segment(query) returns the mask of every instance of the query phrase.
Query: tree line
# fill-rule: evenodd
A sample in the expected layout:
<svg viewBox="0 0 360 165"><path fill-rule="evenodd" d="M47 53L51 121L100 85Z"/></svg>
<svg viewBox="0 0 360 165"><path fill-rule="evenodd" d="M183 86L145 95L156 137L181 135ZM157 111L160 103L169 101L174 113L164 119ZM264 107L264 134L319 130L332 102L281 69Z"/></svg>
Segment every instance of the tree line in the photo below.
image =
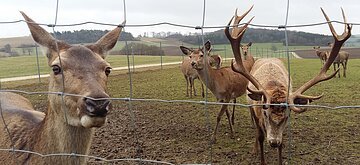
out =
<svg viewBox="0 0 360 165"><path fill-rule="evenodd" d="M280 30L261 29L255 28L248 28L244 36L242 41L245 43L251 42L258 43L283 43L285 46L285 35L284 31ZM332 37L327 35L308 33L306 32L288 31L288 41L289 45L296 46L311 46L316 45L323 46L327 45L327 43L332 41ZM224 30L218 30L213 32L205 33L204 38L211 41L215 44L228 44L229 42L227 38L224 33ZM197 45L202 42L200 34L183 35L183 34L178 33L165 37L170 38L177 39L183 42Z"/></svg>
<svg viewBox="0 0 360 165"><path fill-rule="evenodd" d="M62 40L68 43L72 44L87 43L91 43L95 42L109 31L107 30L77 30L73 31L69 31L59 32L55 32L55 35L58 40ZM118 40L121 41L134 41L136 40L131 33L125 32L121 32L120 36Z"/></svg>

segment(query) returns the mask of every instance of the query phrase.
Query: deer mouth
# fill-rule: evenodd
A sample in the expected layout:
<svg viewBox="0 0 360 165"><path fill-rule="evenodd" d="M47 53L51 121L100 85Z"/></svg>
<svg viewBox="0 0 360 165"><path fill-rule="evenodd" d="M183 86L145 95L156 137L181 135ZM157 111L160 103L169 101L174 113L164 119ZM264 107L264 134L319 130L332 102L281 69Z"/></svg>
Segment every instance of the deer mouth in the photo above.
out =
<svg viewBox="0 0 360 165"><path fill-rule="evenodd" d="M88 128L97 127L101 127L106 122L107 118L108 117L106 117L109 111L110 104L110 100L105 99L103 100L98 100L84 99L84 102L82 110L83 114L80 118L80 122L83 127Z"/></svg>
<svg viewBox="0 0 360 165"><path fill-rule="evenodd" d="M91 117L106 117L106 116L108 113L110 104L110 100L96 100L86 99L85 102L85 114Z"/></svg>

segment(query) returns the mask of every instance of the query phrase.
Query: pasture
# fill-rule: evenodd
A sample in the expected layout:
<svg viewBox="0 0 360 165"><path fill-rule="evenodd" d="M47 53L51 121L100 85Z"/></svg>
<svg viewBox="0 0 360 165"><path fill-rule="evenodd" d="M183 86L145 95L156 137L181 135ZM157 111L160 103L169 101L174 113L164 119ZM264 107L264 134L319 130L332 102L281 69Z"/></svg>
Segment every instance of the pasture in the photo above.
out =
<svg viewBox="0 0 360 165"><path fill-rule="evenodd" d="M34 75L38 74L37 60L39 59L39 70L40 74L46 74L50 71L45 57L44 56L45 53L43 49L38 49L39 54L39 58L37 59L34 48L31 55L13 57L1 58L0 63L1 68L0 69L0 78L4 78L13 77ZM176 49L179 53L175 56L142 56L134 55L134 59L130 55L130 64L140 65L145 64L149 64L160 63L162 57L163 63L181 61L183 58L182 54L179 48L180 42L178 41L164 40L158 39L142 38L141 41L130 41L133 42L142 43L151 45L155 45L159 46L159 43L162 42L162 46L171 48L172 49ZM250 48L250 52L256 57L272 57L285 58L284 46L280 43L254 43ZM124 55L109 55L106 60L111 64L113 68L127 66L127 57ZM225 58L232 58L232 52L231 48L229 44L218 44L214 45L214 49L213 54L218 54ZM309 56L315 56L315 54L311 47L306 46L296 47L290 46L289 49L292 50L311 49L305 53ZM120 41L115 46L114 50L120 50L125 46L125 42ZM22 48L13 48L20 54L22 54ZM197 46L186 44L186 46L195 48ZM276 51L275 52L271 50L271 47L275 47Z"/></svg>
<svg viewBox="0 0 360 165"><path fill-rule="evenodd" d="M223 164L259 164L259 158L251 153L255 138L255 128L252 128L249 111L244 107L237 106L235 114L235 138L231 139L228 135L229 131L226 116L222 117L216 144L210 144L210 137L216 122L216 117L221 105L200 104L180 102L140 101L128 101L113 100L110 114L106 125L98 129L93 140L90 155L98 156L109 159L124 158L137 158L163 161L178 164L204 163ZM291 113L290 124L285 132L283 156L286 162L292 164L360 164L360 114L359 109L350 108L330 109L311 107L306 112L299 114ZM141 99L190 100L185 95L186 84L178 64L161 70L156 68L136 72L132 74L132 98ZM358 82L360 77L360 59L353 59L349 61L347 78L335 78L317 85L304 94L319 94L324 93L324 97L310 105L345 106L359 105L360 95ZM321 67L318 59L292 59L290 65L294 89L316 75ZM113 71L110 77L108 87L111 97L118 98L126 98L130 96L129 75L122 72ZM7 82L1 84L2 89L15 89L27 91L47 91L47 82L45 78L41 83ZM26 95L39 110L45 110L47 95ZM275 164L277 160L277 151L273 149L266 143L265 148L265 156L269 164ZM109 56L108 60L113 65L127 61L111 59L115 56ZM245 96L238 98L238 103L246 104ZM100 164L99 160L90 159L88 164ZM136 164L136 162L121 161L115 164ZM205 100L200 96L196 96L191 100L198 101ZM208 101L215 101L213 96L209 92ZM143 59L145 64L155 57ZM16 64L0 65L2 66L17 67ZM200 89L199 81L195 81L196 87ZM227 61L224 66L230 65Z"/></svg>

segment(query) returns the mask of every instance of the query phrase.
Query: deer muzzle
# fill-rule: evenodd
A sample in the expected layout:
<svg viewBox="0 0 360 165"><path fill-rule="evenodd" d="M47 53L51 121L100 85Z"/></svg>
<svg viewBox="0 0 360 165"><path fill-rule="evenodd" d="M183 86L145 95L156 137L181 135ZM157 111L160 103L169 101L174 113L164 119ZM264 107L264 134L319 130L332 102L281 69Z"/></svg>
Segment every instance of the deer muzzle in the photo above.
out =
<svg viewBox="0 0 360 165"><path fill-rule="evenodd" d="M91 116L92 117L105 117L107 114L109 110L110 100L103 98L105 99L98 99L84 98L84 100L86 107L86 111L87 115Z"/></svg>

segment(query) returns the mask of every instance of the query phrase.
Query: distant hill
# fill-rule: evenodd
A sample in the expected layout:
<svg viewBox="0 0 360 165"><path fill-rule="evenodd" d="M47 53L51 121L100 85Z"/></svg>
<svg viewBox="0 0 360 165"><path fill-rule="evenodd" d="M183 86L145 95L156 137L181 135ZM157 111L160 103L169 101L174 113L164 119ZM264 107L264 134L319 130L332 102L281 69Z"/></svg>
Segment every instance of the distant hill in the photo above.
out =
<svg viewBox="0 0 360 165"><path fill-rule="evenodd" d="M91 43L95 42L109 31L108 30L102 31L104 30L74 30L76 31L72 31L56 32L55 34L57 39L65 41L68 43L72 44L87 43ZM132 41L136 40L131 33L127 32L121 32L119 39L119 41L127 40L128 41Z"/></svg>
<svg viewBox="0 0 360 165"><path fill-rule="evenodd" d="M249 42L262 43L285 43L285 35L284 31L280 30L259 29L255 28L248 28L244 36L242 41L245 43ZM292 31L288 31L288 39L289 45L298 46L298 45L305 46L309 46L316 45L325 46L327 43L332 41L332 36L317 34L302 32ZM216 44L225 44L229 43L224 33L224 29L212 32L205 34L205 40L209 40ZM183 42L194 44L198 44L200 40L198 35L189 35L175 34L167 37L168 38L175 38Z"/></svg>
<svg viewBox="0 0 360 165"><path fill-rule="evenodd" d="M13 47L18 47L25 44L26 45L31 45L35 43L32 38L31 36L23 36L21 37L17 37L5 38L1 38L0 41L0 48L3 48L6 44L10 44Z"/></svg>

